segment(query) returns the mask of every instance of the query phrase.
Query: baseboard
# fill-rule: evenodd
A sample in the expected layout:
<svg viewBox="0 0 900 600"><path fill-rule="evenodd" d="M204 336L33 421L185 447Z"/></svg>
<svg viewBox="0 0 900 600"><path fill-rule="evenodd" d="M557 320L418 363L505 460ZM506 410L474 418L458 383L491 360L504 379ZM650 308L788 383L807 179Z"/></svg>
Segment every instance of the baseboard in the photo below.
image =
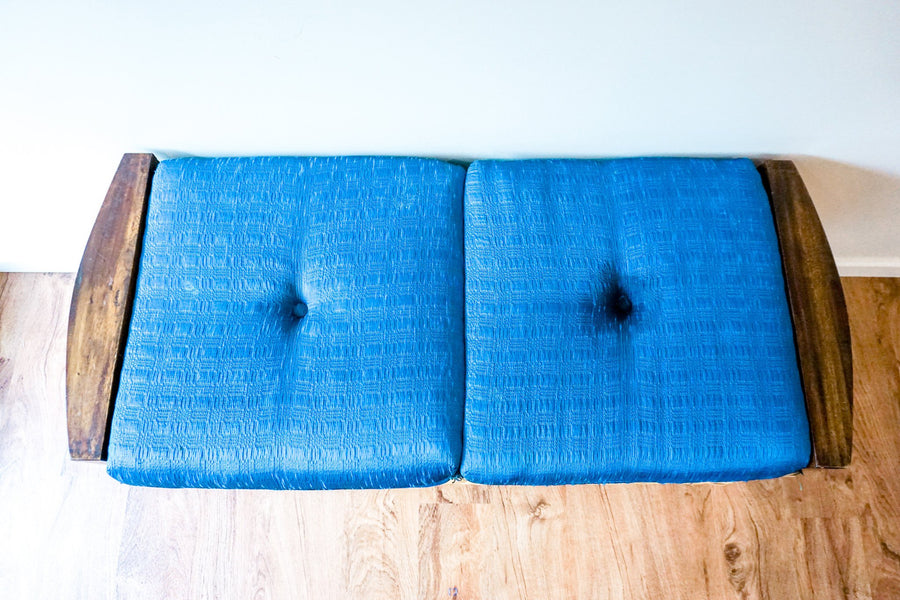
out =
<svg viewBox="0 0 900 600"><path fill-rule="evenodd" d="M836 263L839 273L843 277L900 277L900 258L868 257L858 257L840 258L836 257Z"/></svg>

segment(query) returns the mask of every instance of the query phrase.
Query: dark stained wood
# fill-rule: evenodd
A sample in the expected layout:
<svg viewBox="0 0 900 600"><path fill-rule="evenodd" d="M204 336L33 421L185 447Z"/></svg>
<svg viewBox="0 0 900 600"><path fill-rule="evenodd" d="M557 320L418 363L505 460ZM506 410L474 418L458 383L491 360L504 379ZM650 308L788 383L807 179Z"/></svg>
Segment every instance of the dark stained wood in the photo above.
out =
<svg viewBox="0 0 900 600"><path fill-rule="evenodd" d="M66 374L67 419L70 456L79 460L105 460L109 426L118 385L118 378L129 325L145 217L146 203L153 172L158 162L152 154L125 154L121 161L90 235L75 282L69 316Z"/></svg>
<svg viewBox="0 0 900 600"><path fill-rule="evenodd" d="M784 160L765 160L757 166L769 195L779 241L798 354L799 363L810 424L812 445L811 467L844 467L850 464L852 445L852 385L853 379L850 328L842 286L827 239L807 190L794 164Z"/></svg>

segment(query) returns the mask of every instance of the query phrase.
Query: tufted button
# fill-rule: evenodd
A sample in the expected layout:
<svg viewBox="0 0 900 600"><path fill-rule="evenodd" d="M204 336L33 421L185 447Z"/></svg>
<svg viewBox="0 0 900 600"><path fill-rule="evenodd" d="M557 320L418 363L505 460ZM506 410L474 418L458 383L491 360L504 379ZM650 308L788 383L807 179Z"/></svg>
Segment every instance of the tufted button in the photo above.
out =
<svg viewBox="0 0 900 600"><path fill-rule="evenodd" d="M634 304L630 296L616 278L611 284L604 295L603 304L606 317L612 321L622 325L632 314L634 310Z"/></svg>
<svg viewBox="0 0 900 600"><path fill-rule="evenodd" d="M626 317L631 314L633 308L633 304L630 298L623 290L620 289L613 300L613 307L615 314L621 318Z"/></svg>
<svg viewBox="0 0 900 600"><path fill-rule="evenodd" d="M305 317L308 311L308 308L305 302L299 301L293 308L292 312L294 316L301 319Z"/></svg>

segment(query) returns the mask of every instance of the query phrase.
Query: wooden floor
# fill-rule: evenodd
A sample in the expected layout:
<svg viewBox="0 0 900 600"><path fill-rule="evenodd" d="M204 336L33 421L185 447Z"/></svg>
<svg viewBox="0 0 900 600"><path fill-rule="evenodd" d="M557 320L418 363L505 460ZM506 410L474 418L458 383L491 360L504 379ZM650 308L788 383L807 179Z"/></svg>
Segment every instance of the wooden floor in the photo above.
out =
<svg viewBox="0 0 900 600"><path fill-rule="evenodd" d="M900 598L900 280L844 279L854 343L855 409L853 464L846 470L808 472L772 481L734 484L664 485L645 484L535 488L485 487L458 482L423 490L320 492L249 492L128 488L109 478L101 465L70 462L67 458L64 401L64 354L68 306L73 278L68 275L0 275L0 598L431 598L435 599L580 598Z"/></svg>

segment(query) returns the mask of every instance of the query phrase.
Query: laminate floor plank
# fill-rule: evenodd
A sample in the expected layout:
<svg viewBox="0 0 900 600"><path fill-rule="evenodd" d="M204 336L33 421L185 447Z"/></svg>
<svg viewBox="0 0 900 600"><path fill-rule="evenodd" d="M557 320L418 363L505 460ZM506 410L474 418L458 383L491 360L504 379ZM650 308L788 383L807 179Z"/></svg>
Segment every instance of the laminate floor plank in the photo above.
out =
<svg viewBox="0 0 900 600"><path fill-rule="evenodd" d="M853 465L847 470L811 470L775 480L728 484L659 485L653 484L550 487L487 487L461 482L420 490L305 492L170 490L124 487L107 476L102 465L69 461L67 452L64 388L66 323L73 276L55 274L0 274L0 598L362 598L507 599L530 598L861 598L900 598L900 279L844 279L853 339L855 408Z"/></svg>

